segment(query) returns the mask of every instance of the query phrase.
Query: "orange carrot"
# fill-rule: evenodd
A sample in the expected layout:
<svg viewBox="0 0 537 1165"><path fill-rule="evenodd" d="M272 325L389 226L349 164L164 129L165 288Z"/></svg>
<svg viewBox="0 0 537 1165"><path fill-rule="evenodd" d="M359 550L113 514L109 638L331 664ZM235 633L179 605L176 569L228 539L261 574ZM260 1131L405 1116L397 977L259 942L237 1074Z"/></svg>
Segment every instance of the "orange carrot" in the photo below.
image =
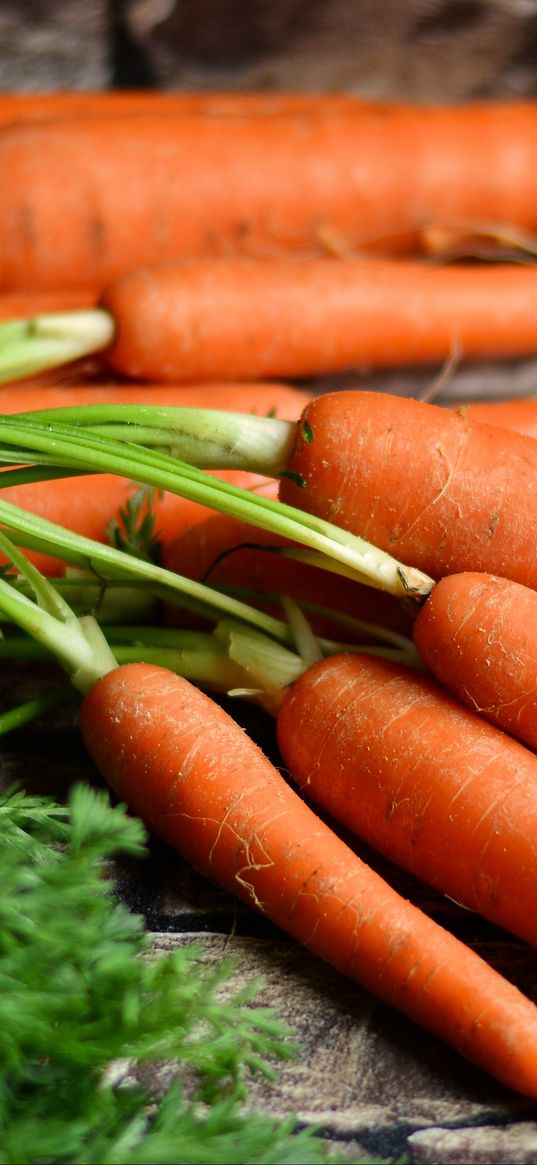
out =
<svg viewBox="0 0 537 1165"><path fill-rule="evenodd" d="M39 315L43 313L68 311L93 307L97 298L88 291L72 289L61 291L52 289L38 292L30 292L22 291L0 294L0 321L13 320Z"/></svg>
<svg viewBox="0 0 537 1165"><path fill-rule="evenodd" d="M281 481L280 496L284 501L336 523L395 555L402 562L420 569L436 579L444 575L468 570L494 573L537 589L537 561L535 555L535 515L537 508L537 443L531 438L490 425L474 423L448 409L387 394L350 391L324 394L307 403L288 468L302 482L303 488L290 476Z"/></svg>
<svg viewBox="0 0 537 1165"><path fill-rule="evenodd" d="M418 249L428 227L457 225L500 228L504 225L535 231L537 218L532 177L537 165L537 108L534 103L483 103L455 109L317 99L272 116L139 114L135 117L90 116L5 126L0 135L0 287L13 288L80 286L102 288L110 279L137 266L171 261L198 254L298 252L310 256L327 250L347 255L370 248L387 252Z"/></svg>
<svg viewBox="0 0 537 1165"><path fill-rule="evenodd" d="M100 303L111 312L118 330L107 357L112 367L124 374L140 378L185 380L270 377L303 377L363 367L385 367L416 362L443 361L455 351L467 358L513 356L536 352L537 274L536 268L504 265L432 267L413 260L347 260L320 258L302 262L290 258L252 260L235 258L177 264L130 273L109 285Z"/></svg>
<svg viewBox="0 0 537 1165"><path fill-rule="evenodd" d="M469 572L447 576L438 582L415 620L413 632L416 646L422 658L436 678L462 702L477 710L485 718L537 751L537 591L497 576Z"/></svg>
<svg viewBox="0 0 537 1165"><path fill-rule="evenodd" d="M52 386L6 387L0 389L0 412L11 413L67 406L106 403L143 403L148 401L165 406L185 406L198 405L232 411L238 408L265 415L273 411L299 417L305 393L286 385L254 383L187 387L152 385ZM2 498L88 537L103 541L110 521L126 503L132 492L132 485L126 480L109 473L74 478L60 479L9 487L1 492ZM153 499L157 530L165 542L190 524L199 521L210 513L206 507L171 493ZM28 557L47 575L63 574L64 563L57 559L37 552L31 552ZM247 488L262 479L245 471L216 471L216 476Z"/></svg>
<svg viewBox="0 0 537 1165"><path fill-rule="evenodd" d="M305 404L312 396L307 390L276 382L230 382L189 385L182 384L136 383L131 381L69 384L62 382L44 385L40 380L0 386L0 413L30 412L43 409L100 404L152 404L167 407L196 407L255 413L260 416L273 415L298 419Z"/></svg>
<svg viewBox="0 0 537 1165"><path fill-rule="evenodd" d="M110 670L85 694L81 715L82 736L93 760L117 794L160 836L173 846L200 872L218 881L331 964L456 1047L464 1055L522 1093L537 1097L537 1012L534 1005L474 953L397 894L322 823L284 781L275 768L227 714L185 680L155 666L132 664Z"/></svg>
<svg viewBox="0 0 537 1165"><path fill-rule="evenodd" d="M1 498L25 509L32 513L66 527L73 532L102 542L106 540L109 525L132 496L135 486L125 479L111 474L99 474L80 477L51 480L8 487L2 490ZM152 507L156 517L156 534L165 541L176 535L178 531L205 518L211 511L205 506L171 493L166 493L161 497L155 497ZM28 551L28 557L45 574L51 576L63 574L65 567L63 560L35 551ZM244 471L215 471L215 476L245 488L249 488L257 482L253 475ZM0 562L5 561L0 554Z"/></svg>
<svg viewBox="0 0 537 1165"><path fill-rule="evenodd" d="M231 516L223 514L211 514L202 521L183 528L175 538L163 545L162 562L167 568L191 578L217 586L247 588L251 593L248 602L267 607L263 597L268 593L292 597L298 601L317 605L371 624L378 624L405 634L410 634L411 618L395 598L370 587L270 551L276 547L292 546L289 541ZM309 622L318 634L341 640L353 641L357 636L326 615L308 612ZM168 621L175 624L182 619L182 611L175 605L169 608ZM271 489L256 490L273 497L277 488L274 482ZM368 641L366 633L359 638Z"/></svg>
<svg viewBox="0 0 537 1165"><path fill-rule="evenodd" d="M534 906L537 880L537 756L453 699L432 681L403 666L369 656L350 654L329 657L307 671L289 690L278 715L278 740L284 762L301 789L353 832L414 875L536 946L537 922Z"/></svg>
<svg viewBox="0 0 537 1165"><path fill-rule="evenodd" d="M80 91L61 90L54 92L22 93L0 93L0 127L34 121L104 116L125 118L146 115L172 116L188 114L214 117L241 116L276 116L282 113L320 108L363 109L377 108L378 104L340 92L315 93L295 91L232 91L147 90Z"/></svg>
<svg viewBox="0 0 537 1165"><path fill-rule="evenodd" d="M516 398L504 400L486 401L474 401L457 406L457 410L470 420L499 426L534 438L537 437L537 398Z"/></svg>

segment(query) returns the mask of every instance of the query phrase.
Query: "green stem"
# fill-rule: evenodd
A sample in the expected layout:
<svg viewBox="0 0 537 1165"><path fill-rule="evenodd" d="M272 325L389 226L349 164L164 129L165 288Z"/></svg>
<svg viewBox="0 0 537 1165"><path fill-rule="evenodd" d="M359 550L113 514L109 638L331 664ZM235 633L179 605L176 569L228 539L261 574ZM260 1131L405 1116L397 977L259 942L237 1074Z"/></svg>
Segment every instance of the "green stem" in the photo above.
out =
<svg viewBox="0 0 537 1165"><path fill-rule="evenodd" d="M296 436L296 423L272 417L198 408L119 404L97 404L88 406L70 406L16 414L20 418L29 417L54 425L72 425L78 428L91 427L92 434L149 447L155 446L176 459L200 468L239 468L277 478L287 468Z"/></svg>
<svg viewBox="0 0 537 1165"><path fill-rule="evenodd" d="M142 580L133 581L128 584L113 580L100 581L93 576L84 576L83 571L49 579L55 590L67 600L71 608L77 615L92 613L97 615L101 624L112 624L122 622L132 623L150 619L156 615L158 604L152 592L150 582ZM24 594L28 595L32 589L23 577L14 579L13 585Z"/></svg>
<svg viewBox="0 0 537 1165"><path fill-rule="evenodd" d="M140 580L150 583L154 594L169 601L179 603L214 619L224 615L249 623L284 643L291 642L290 631L285 623L230 596L142 559L136 558L112 547L94 541L30 513L0 498L0 522L12 531L17 544L38 551L55 554L93 574L104 583L109 579Z"/></svg>
<svg viewBox="0 0 537 1165"><path fill-rule="evenodd" d="M214 478L210 475L156 451L132 446L64 426L51 428L37 421L0 416L0 438L9 446L18 447L19 459L45 461L91 472L110 472L151 485L160 490L167 490L276 533L323 555L323 565L332 570L334 561L350 570L355 578L400 597L411 595L422 598L432 590L433 580L419 571L403 565L390 555L362 539L313 515ZM5 485L11 484L7 472L1 478ZM9 447L7 456L13 461L13 450Z"/></svg>
<svg viewBox="0 0 537 1165"><path fill-rule="evenodd" d="M111 314L101 309L43 314L31 318L0 323L0 383L14 381L84 357L109 346L114 336L115 327Z"/></svg>

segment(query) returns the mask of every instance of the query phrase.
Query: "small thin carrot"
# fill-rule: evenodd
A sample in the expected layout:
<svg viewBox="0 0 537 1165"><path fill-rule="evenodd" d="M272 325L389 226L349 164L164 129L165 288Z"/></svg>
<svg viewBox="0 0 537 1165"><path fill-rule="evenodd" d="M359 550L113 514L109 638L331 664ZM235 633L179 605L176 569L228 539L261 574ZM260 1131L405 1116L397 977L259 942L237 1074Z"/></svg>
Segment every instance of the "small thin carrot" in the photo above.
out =
<svg viewBox="0 0 537 1165"><path fill-rule="evenodd" d="M181 259L186 255L245 253L353 254L370 248L384 252L417 251L428 227L478 223L481 228L517 227L534 232L537 221L532 177L537 165L537 110L533 102L479 103L457 109L320 99L297 103L277 116L150 114L66 118L5 126L0 132L0 285L6 288L78 286L82 274L88 287L100 289L112 278L137 266Z"/></svg>
<svg viewBox="0 0 537 1165"><path fill-rule="evenodd" d="M537 881L537 756L454 699L431 680L403 666L367 655L334 655L313 666L292 685L280 709L277 722L279 746L284 762L302 790L354 833L427 883L536 946L537 924L534 906Z"/></svg>
<svg viewBox="0 0 537 1165"><path fill-rule="evenodd" d="M454 694L459 700L502 729L537 751L537 591L494 575L468 572L446 576L437 583L416 619L413 628L414 641L421 657L440 683Z"/></svg>
<svg viewBox="0 0 537 1165"><path fill-rule="evenodd" d="M347 370L445 361L453 351L468 359L528 355L536 352L537 268L510 266L428 266L415 260L364 259L355 261L324 257L305 262L290 258L201 260L132 272L110 284L101 300L101 306L110 312L115 325L114 337L104 359L123 375L145 379L180 380L280 377L298 378Z"/></svg>

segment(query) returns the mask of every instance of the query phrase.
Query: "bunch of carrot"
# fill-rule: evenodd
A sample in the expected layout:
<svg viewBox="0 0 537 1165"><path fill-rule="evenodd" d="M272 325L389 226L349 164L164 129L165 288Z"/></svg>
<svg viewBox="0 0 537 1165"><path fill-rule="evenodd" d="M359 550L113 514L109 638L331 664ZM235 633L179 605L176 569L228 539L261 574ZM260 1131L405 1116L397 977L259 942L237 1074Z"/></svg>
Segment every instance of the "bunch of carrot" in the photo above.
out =
<svg viewBox="0 0 537 1165"><path fill-rule="evenodd" d="M536 575L537 449L532 404L518 405L527 415L506 417L507 406L470 406L457 412L377 393L310 393L280 382L360 367L533 354L537 347L537 272L531 263L472 263L472 246L484 238L498 259L506 248L532 258L537 218L532 180L537 160L537 106L522 103L478 105L456 110L388 106L339 95L119 94L0 99L0 321L38 317L64 337L82 309L90 320L107 318L112 339L106 350L62 374L0 390L2 414L89 404L147 403L286 417L290 452L279 486L280 501L347 529L431 576L431 591L419 610L342 576L328 576L312 561L296 561L290 540L219 515L169 491L153 500L165 568L246 594L262 608L280 601L305 607L311 632L302 673L274 704L280 755L300 790L356 834L426 882L537 946L533 901L537 884ZM92 631L85 677L80 725L88 749L116 793L202 872L224 883L318 954L442 1037L511 1087L537 1098L537 1011L475 955L407 904L326 827L219 707L185 680L149 664L120 665L105 652L94 660ZM124 476L102 475L10 485L1 496L91 539L105 540L108 520L127 504L131 486ZM268 456L264 471L253 474L249 461L212 470L218 477L263 492L275 472ZM343 626L366 650L318 650L319 639ZM382 657L385 645L413 638L412 668ZM35 549L30 556L44 572L59 573L63 557ZM465 261L442 263L459 245Z"/></svg>

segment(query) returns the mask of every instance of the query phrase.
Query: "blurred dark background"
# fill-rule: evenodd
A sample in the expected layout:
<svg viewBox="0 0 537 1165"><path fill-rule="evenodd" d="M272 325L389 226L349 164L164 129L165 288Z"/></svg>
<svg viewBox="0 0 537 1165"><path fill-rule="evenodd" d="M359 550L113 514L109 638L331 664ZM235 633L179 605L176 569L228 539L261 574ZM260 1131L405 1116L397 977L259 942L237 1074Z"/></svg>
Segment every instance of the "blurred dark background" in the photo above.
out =
<svg viewBox="0 0 537 1165"><path fill-rule="evenodd" d="M446 101L495 96L535 96L537 92L537 0L88 0L0 0L0 89L9 90L145 88L214 89L342 89L372 97Z"/></svg>

